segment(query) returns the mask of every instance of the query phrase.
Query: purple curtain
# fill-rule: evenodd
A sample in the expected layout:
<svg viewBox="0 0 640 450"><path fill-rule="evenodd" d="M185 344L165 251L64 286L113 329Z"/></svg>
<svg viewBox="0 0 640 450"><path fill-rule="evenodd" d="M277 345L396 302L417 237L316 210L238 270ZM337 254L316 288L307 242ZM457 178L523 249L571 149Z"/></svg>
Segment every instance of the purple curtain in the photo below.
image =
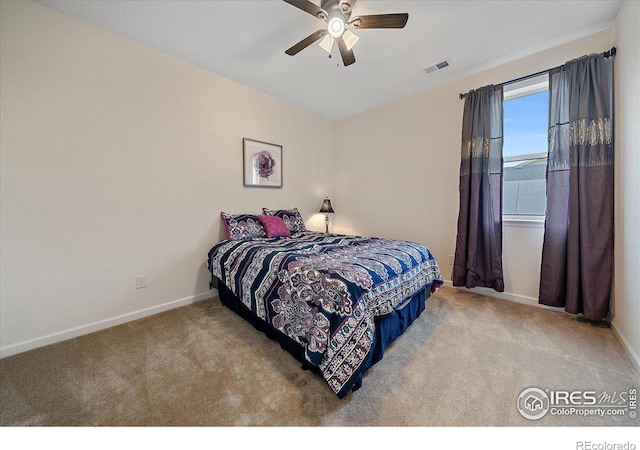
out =
<svg viewBox="0 0 640 450"><path fill-rule="evenodd" d="M503 134L503 87L490 85L466 94L463 117L460 174L460 203L455 256L452 276L453 286L478 287L489 287L499 292L504 292L502 261L502 156Z"/></svg>
<svg viewBox="0 0 640 450"><path fill-rule="evenodd" d="M550 72L549 139L549 155L547 169L547 208L541 270L539 303L551 306L564 307L567 312L584 315L589 320L602 320L609 312L613 265L614 195L613 187L613 153L610 87L612 62L605 59L604 55L589 55L572 61Z"/></svg>

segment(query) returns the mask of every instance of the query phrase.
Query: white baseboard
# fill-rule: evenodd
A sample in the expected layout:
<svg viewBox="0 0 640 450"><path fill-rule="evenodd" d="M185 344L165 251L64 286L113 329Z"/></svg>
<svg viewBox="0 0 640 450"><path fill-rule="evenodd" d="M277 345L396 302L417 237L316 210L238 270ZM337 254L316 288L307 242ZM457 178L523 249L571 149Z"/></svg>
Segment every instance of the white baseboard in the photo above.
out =
<svg viewBox="0 0 640 450"><path fill-rule="evenodd" d="M217 295L217 289L211 289L211 290L195 295L172 301L159 305L129 313L108 319L80 326L32 339L2 347L0 347L0 358L3 358L45 346L102 330L153 315L210 298Z"/></svg>
<svg viewBox="0 0 640 450"><path fill-rule="evenodd" d="M539 303L537 298L506 292L498 292L492 289L479 287L472 289L468 289L464 287L453 286L452 281L445 279L444 284L450 287L472 293L483 295L490 297L513 302L523 304L557 312L565 313L564 308L547 306Z"/></svg>
<svg viewBox="0 0 640 450"><path fill-rule="evenodd" d="M640 358L624 335L618 329L615 325L615 321L611 321L611 328L629 357L636 370L640 373Z"/></svg>

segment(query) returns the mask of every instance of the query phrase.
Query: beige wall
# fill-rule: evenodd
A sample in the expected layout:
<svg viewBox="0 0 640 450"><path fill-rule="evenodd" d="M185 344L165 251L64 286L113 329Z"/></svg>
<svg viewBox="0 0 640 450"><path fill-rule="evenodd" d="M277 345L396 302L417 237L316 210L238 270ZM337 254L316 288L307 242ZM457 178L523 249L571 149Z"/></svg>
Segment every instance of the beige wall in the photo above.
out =
<svg viewBox="0 0 640 450"><path fill-rule="evenodd" d="M0 349L3 356L206 297L209 278L204 264L209 248L219 239L219 212L260 212L262 207L278 208L299 207L311 229L324 230L322 218L317 212L325 195L333 195L332 124L265 95L32 2L2 2L0 27L1 151L1 242ZM249 137L283 145L284 187L280 189L243 188L242 181L242 137ZM135 275L147 274L148 288L135 290Z"/></svg>
<svg viewBox="0 0 640 450"><path fill-rule="evenodd" d="M615 197L616 224L615 231L615 315L612 323L614 329L624 343L639 371L640 369L640 210L639 204L640 194L640 16L640 2L632 1L624 1L614 24L613 41L618 50L615 65L615 113L616 117L615 130Z"/></svg>

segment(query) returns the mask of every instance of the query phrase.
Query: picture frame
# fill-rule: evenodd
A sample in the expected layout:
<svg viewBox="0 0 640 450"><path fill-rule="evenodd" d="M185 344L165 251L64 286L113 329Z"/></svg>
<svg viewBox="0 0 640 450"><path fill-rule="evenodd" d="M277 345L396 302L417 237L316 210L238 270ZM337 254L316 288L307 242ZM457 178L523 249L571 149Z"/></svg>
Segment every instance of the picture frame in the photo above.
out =
<svg viewBox="0 0 640 450"><path fill-rule="evenodd" d="M283 147L280 145L243 137L243 182L245 187L254 187L281 188L283 176L282 155Z"/></svg>

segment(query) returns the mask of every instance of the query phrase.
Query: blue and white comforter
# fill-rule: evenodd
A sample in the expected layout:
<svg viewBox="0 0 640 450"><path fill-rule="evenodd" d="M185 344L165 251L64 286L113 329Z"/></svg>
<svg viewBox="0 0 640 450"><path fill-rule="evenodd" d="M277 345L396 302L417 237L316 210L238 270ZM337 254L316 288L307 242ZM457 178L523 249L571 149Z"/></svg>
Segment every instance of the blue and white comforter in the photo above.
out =
<svg viewBox="0 0 640 450"><path fill-rule="evenodd" d="M369 352L373 341L374 317L384 315L402 307L404 302L427 286L433 293L442 283L442 276L435 259L426 247L414 242L308 232L300 232L289 238L261 238L221 241L210 250L208 257L208 267L212 274L221 280L255 315L301 345L305 350L305 358L312 364L317 366L333 391L338 394L358 370Z"/></svg>

